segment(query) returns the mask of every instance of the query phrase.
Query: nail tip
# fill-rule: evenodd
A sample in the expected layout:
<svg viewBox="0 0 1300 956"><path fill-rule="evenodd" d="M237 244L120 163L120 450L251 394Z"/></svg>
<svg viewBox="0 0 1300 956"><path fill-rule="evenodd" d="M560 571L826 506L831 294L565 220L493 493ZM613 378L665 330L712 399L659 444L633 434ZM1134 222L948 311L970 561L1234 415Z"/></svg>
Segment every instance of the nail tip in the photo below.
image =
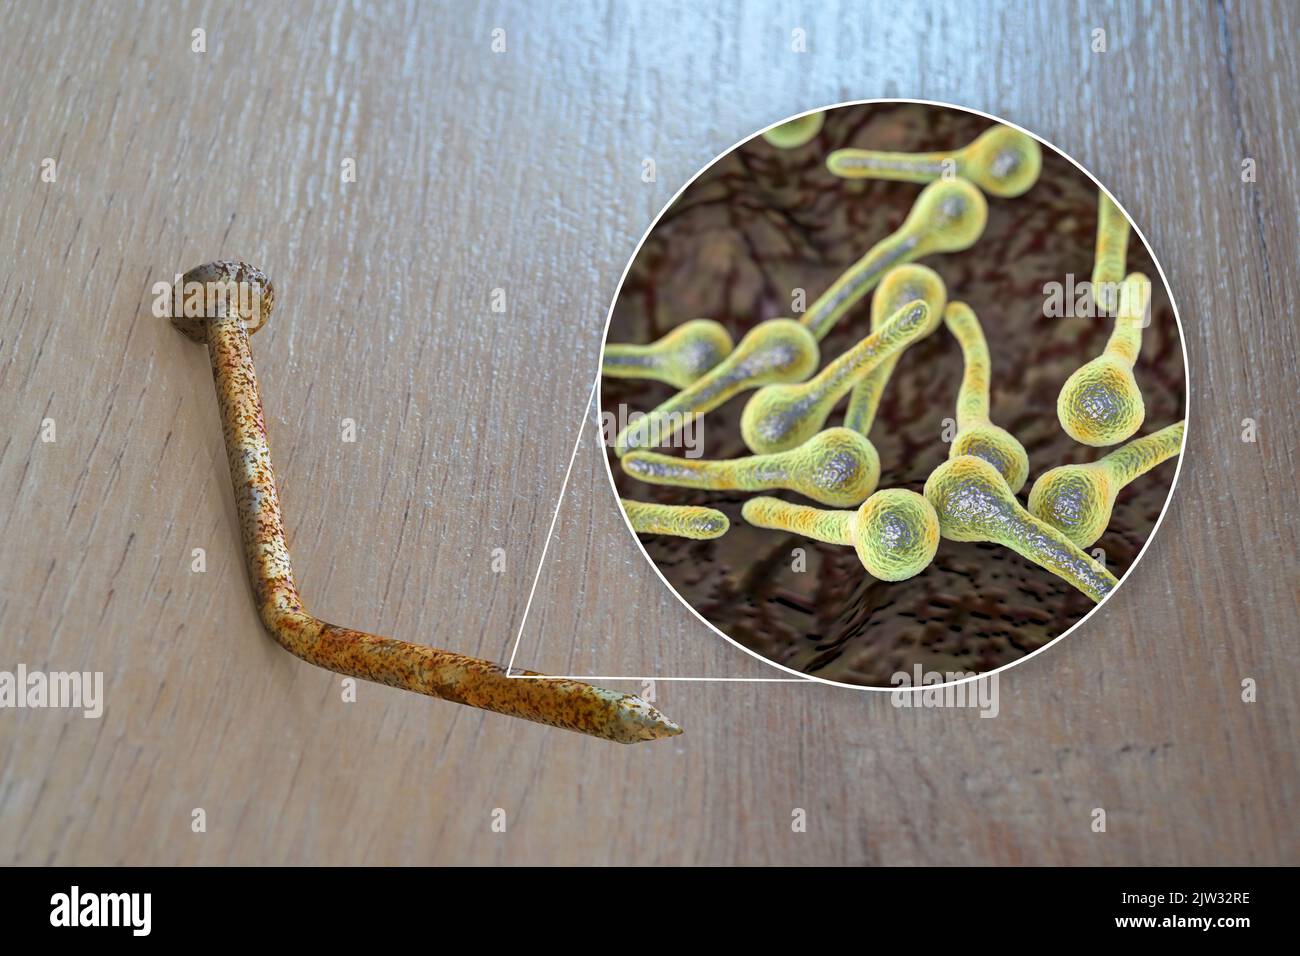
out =
<svg viewBox="0 0 1300 956"><path fill-rule="evenodd" d="M622 742L628 743L637 743L672 738L685 733L683 728L667 718L664 718L650 725L639 727L636 735Z"/></svg>
<svg viewBox="0 0 1300 956"><path fill-rule="evenodd" d="M623 742L630 743L669 738L685 733L683 728L645 700L634 695L627 695L620 703L620 722L627 732Z"/></svg>

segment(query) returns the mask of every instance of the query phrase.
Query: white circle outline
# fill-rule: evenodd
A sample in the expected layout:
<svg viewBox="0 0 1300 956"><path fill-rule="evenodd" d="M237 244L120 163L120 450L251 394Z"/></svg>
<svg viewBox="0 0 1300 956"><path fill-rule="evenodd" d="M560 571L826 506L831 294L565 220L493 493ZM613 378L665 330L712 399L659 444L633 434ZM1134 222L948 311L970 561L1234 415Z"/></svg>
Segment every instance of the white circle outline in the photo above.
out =
<svg viewBox="0 0 1300 956"><path fill-rule="evenodd" d="M1184 368L1184 423L1190 419L1191 381L1184 330L1176 301L1164 271L1145 235L1127 210L1094 175L1070 155L1045 139L1017 124L981 110L940 101L897 97L850 100L804 111L781 120L737 141L701 168L674 193L654 218L636 245L620 277L611 300L601 340L600 362L597 372L596 413L598 422L603 406L603 362L613 313L629 272L644 244L665 214L685 191L702 175L745 143L782 124L816 112L827 112L845 107L884 104L913 104L950 109L972 114L1015 129L1050 148L1070 162L1117 206L1141 241L1157 270L1173 312L1179 336ZM991 677L1031 659L1067 637L1096 614L1116 592L1141 561L1159 531L1175 495L1187 445L1189 429L1185 424L1183 439L1177 458L1174 477L1160 514L1138 553L1117 586L1072 626L1034 651L991 670L960 679L935 684L880 686L852 684L802 672L772 660L740 643L710 622L668 581L637 535L620 504L618 511L642 555L664 585L700 622L729 643L767 665L803 679L835 687L859 691L892 693L957 686ZM615 483L607 447L602 439L600 446L610 485L617 505L620 496Z"/></svg>

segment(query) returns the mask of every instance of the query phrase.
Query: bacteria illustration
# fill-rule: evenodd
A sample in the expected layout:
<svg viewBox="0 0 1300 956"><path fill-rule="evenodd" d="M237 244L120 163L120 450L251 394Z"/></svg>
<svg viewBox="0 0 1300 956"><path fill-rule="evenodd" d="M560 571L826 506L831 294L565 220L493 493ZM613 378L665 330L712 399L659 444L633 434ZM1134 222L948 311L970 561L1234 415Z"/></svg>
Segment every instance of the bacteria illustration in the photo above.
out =
<svg viewBox="0 0 1300 956"><path fill-rule="evenodd" d="M762 134L763 138L770 144L779 149L796 149L812 141L821 130L824 122L824 113L814 112L804 116L793 119L778 125Z"/></svg>
<svg viewBox="0 0 1300 956"><path fill-rule="evenodd" d="M987 203L982 193L965 179L935 181L921 191L902 225L894 232L877 243L839 277L808 309L801 319L819 341L825 338L838 321L875 287L888 270L928 255L962 251L972 246L981 236L987 220Z"/></svg>
<svg viewBox="0 0 1300 956"><path fill-rule="evenodd" d="M991 363L988 347L979 322L973 310L965 302L955 302L948 305L944 313L944 322L962 349L964 369L957 396L957 431L950 446L949 458L970 454L983 459L993 465L1007 482L1012 493L1018 493L1026 482L1029 470L1028 456L1022 444L1005 429L993 424L989 418Z"/></svg>
<svg viewBox="0 0 1300 956"><path fill-rule="evenodd" d="M932 334L941 325L948 295L942 279L932 268L917 264L908 264L894 269L885 274L874 294L871 309L871 331L877 331L886 319L909 302L922 301L928 308L928 318L918 336L882 361L853 387L844 420L846 426L868 436L877 414L885 389L902 354L911 344Z"/></svg>
<svg viewBox="0 0 1300 956"><path fill-rule="evenodd" d="M1141 438L1133 440L1093 463L1060 466L1047 471L1036 480L1030 492L1028 507L1032 514L1062 531L1079 547L1089 547L1101 537L1110 522L1116 500L1122 489L1158 465L1180 453L1184 437L1184 423L1180 421Z"/></svg>
<svg viewBox="0 0 1300 956"><path fill-rule="evenodd" d="M1118 306L1118 287L1124 276L1130 227L1128 220L1120 209L1106 193L1098 192L1098 222L1095 241L1094 264L1090 279L1094 298L1106 314L1114 314Z"/></svg>
<svg viewBox="0 0 1300 956"><path fill-rule="evenodd" d="M713 508L657 504L620 498L620 503L634 531L640 534L666 535L697 540L707 540L719 537L728 531L730 523L726 515Z"/></svg>
<svg viewBox="0 0 1300 956"><path fill-rule="evenodd" d="M1071 374L1062 387L1057 400L1057 415L1062 429L1074 440L1089 446L1104 447L1124 441L1137 432L1145 418L1145 403L1133 371L1139 356L1144 323L1150 300L1151 284L1145 275L1134 273L1125 278L1120 288L1118 309L1113 331L1102 354L1088 362Z"/></svg>
<svg viewBox="0 0 1300 956"><path fill-rule="evenodd" d="M934 508L925 497L904 489L884 489L873 494L855 511L825 511L768 497L753 498L745 502L742 511L745 520L756 527L794 532L827 543L853 546L866 572L881 580L894 582L905 580L922 572L934 558L940 540L940 523Z"/></svg>
<svg viewBox="0 0 1300 956"><path fill-rule="evenodd" d="M733 342L725 327L713 320L695 319L678 326L658 341L647 345L625 344L610 344L605 347L601 374L607 377L653 379L683 389L716 366L732 352Z"/></svg>
<svg viewBox="0 0 1300 956"><path fill-rule="evenodd" d="M1064 533L1032 515L1018 502L1002 474L986 460L970 455L963 455L945 462L927 480L924 493L938 515L942 537L955 541L996 543L1011 549L1066 581L1096 601L1100 601L1118 582L1104 567L1074 544Z"/></svg>
<svg viewBox="0 0 1300 956"><path fill-rule="evenodd" d="M703 415L739 393L771 383L801 381L816 367L820 353L815 339L800 323L787 319L773 319L753 329L724 360L689 386L624 429L615 439L615 453L621 456L631 449L647 446L652 443L669 444L693 417Z"/></svg>
<svg viewBox="0 0 1300 956"><path fill-rule="evenodd" d="M643 451L631 452L622 459L622 468L627 474L647 483L714 490L761 491L779 489L791 490L824 504L845 507L859 504L875 489L879 475L879 460L875 449L865 437L847 428L838 427L820 431L798 448L776 453L762 454L727 460L697 460Z"/></svg>
<svg viewBox="0 0 1300 956"><path fill-rule="evenodd" d="M1040 174L1042 161L1039 144L1032 137L1006 126L998 125L992 127L963 149L947 152L921 153L902 153L847 148L834 151L827 157L826 166L833 174L846 178L870 178L914 182L931 182L945 176L959 176L971 181L989 195L1006 198L1020 196L1033 186Z"/></svg>
<svg viewBox="0 0 1300 956"><path fill-rule="evenodd" d="M601 379L600 414L621 427L608 433L610 475L620 498L713 512L704 536L688 541L671 520L638 526L640 546L681 599L729 639L790 671L856 686L891 687L900 671L978 674L1021 660L1074 628L1125 579L1166 506L1182 444L1186 401L1181 329L1151 253L1105 190L1066 157L1025 133L977 114L925 103L862 103L820 111L817 129L777 126L708 166L666 209L629 267L611 313L605 366L623 361L625 342L660 348L701 317L725 327L736 347L693 381L628 377L617 367ZM1176 424L1142 435L1147 420Z"/></svg>
<svg viewBox="0 0 1300 956"><path fill-rule="evenodd" d="M923 301L905 304L876 330L805 383L770 385L761 389L750 398L742 414L741 432L746 445L755 453L771 453L790 449L807 441L820 430L836 403L866 376L929 329L929 308Z"/></svg>

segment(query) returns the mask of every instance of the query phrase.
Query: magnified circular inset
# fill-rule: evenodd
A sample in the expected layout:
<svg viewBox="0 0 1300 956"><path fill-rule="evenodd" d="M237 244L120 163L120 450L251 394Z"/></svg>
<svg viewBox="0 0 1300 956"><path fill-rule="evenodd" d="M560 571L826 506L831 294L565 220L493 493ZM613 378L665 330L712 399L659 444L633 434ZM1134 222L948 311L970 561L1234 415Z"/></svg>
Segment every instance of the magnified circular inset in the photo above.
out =
<svg viewBox="0 0 1300 956"><path fill-rule="evenodd" d="M1170 498L1184 441L1186 366L1179 320L1161 271L1138 229L1090 174L1049 144L996 118L947 105L910 101L874 101L837 106L792 119L742 142L701 171L661 213L630 262L612 308L602 360L601 405L613 483L647 557L684 602L720 633L761 658L802 675L863 687L894 687L902 674L957 680L1020 661L1070 631L1111 595L1142 554Z"/></svg>

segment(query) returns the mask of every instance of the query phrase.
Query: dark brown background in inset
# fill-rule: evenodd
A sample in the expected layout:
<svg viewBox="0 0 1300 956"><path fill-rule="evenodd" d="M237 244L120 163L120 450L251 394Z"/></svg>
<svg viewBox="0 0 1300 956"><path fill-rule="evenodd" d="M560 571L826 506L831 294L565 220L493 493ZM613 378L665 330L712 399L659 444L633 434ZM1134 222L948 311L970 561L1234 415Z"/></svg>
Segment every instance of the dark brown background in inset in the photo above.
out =
<svg viewBox="0 0 1300 956"><path fill-rule="evenodd" d="M879 582L864 572L854 550L750 526L740 516L748 494L650 486L626 475L609 453L620 495L663 503L711 505L727 513L733 526L722 538L701 543L665 536L643 536L647 552L680 595L723 632L766 657L802 672L847 683L887 686L898 671L983 672L1017 659L1061 635L1094 606L1086 596L1015 553L993 544L943 541L933 565L907 582ZM820 136L798 150L779 150L756 136L708 168L667 210L637 255L613 311L609 342L650 342L687 319L706 315L727 325L736 342L758 322L791 313L792 289L803 288L809 304L872 245L901 225L922 186L908 183L839 179L824 168L829 151L847 146L915 152L960 148L993 124L982 116L942 107L894 103L847 106L828 111ZM1065 377L1103 349L1113 324L1108 318L1046 317L1044 289L1047 283L1087 282L1093 266L1097 189L1087 175L1046 145L1041 178L1025 195L1011 199L989 198L989 225L971 250L921 259L943 277L951 300L966 301L981 319L992 357L991 417L1026 445L1031 469L1022 504L1036 476L1056 465L1095 460L1108 450L1077 445L1060 429L1054 408ZM904 354L892 377L870 436L881 458L881 486L921 491L927 476L947 457L942 421L953 417L963 361L956 340L943 327ZM1152 319L1135 372L1147 405L1144 435L1184 417L1184 371L1181 341L1166 290L1143 243L1132 233L1126 267L1153 279ZM1145 544L1172 486L1176 462L1170 460L1123 490L1100 546L1110 569L1121 578ZM747 456L738 421L750 391L702 419L705 458ZM604 412L647 411L674 391L661 383L606 378L601 385ZM842 318L821 345L822 366L869 333L869 297ZM806 549L806 571L792 571L792 549ZM846 398L826 424L841 424ZM786 500L817 504L791 492L778 492Z"/></svg>
<svg viewBox="0 0 1300 956"><path fill-rule="evenodd" d="M7 108L0 163L0 407L9 430L0 437L0 664L104 670L108 707L97 722L61 710L0 711L0 862L27 864L1300 864L1297 657L1296 287L1300 287L1300 68L1295 4L934 3L905 16L889 3L574 3L551 5L168 4L165 11L57 2L0 6L0 86ZM967 709L898 710L885 695L813 683L658 682L657 701L687 732L674 740L626 748L365 683L344 705L337 677L292 658L267 638L250 599L206 355L149 312L149 283L214 256L244 256L267 267L278 288L276 319L252 340L296 571L308 607L327 619L501 659L514 643L592 384L611 298L647 226L687 179L741 136L815 104L904 94L975 106L1037 130L1099 176L1147 231L1182 311L1190 367L1190 442L1176 496L1146 556L1102 613L1057 647L1002 674L996 720ZM716 636L666 588L625 529L597 440L584 431L517 662L557 673L771 679L774 668ZM57 189L38 181L44 156L59 158ZM358 183L338 183L340 157L357 156ZM206 27L210 54L191 54L188 30ZM58 443L38 442L43 417L58 420ZM338 442L343 416L358 422L357 444ZM1259 442L1240 442L1243 417L1259 422ZM207 549L207 574L190 572L193 547ZM490 52L494 27L508 31L508 54ZM189 831L194 807L207 809L208 833ZM1108 53L1089 52L1094 29L1107 30ZM792 28L806 31L808 53L790 52ZM1244 156L1258 161L1257 182L1240 181ZM507 289L508 314L490 310L496 287ZM1258 682L1258 703L1241 702L1243 679ZM490 832L496 807L508 811L508 832ZM504 573L488 572L495 546L508 555ZM1107 810L1107 833L1091 831L1094 807ZM794 807L807 810L807 832L791 832ZM656 159L657 183L640 180L645 157Z"/></svg>

